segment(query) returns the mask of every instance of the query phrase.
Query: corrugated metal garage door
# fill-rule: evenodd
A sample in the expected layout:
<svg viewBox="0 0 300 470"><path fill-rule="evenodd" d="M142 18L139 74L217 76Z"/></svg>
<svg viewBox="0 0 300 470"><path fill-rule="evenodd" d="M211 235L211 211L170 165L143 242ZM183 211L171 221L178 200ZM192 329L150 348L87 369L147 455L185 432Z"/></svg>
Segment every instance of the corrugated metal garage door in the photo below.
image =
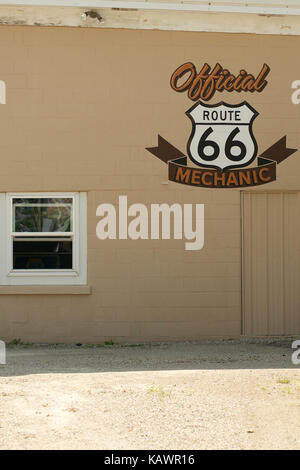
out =
<svg viewBox="0 0 300 470"><path fill-rule="evenodd" d="M291 335L300 334L300 192L286 192L268 193L251 192L242 194L242 218L243 254L243 333L248 336L271 335Z"/></svg>

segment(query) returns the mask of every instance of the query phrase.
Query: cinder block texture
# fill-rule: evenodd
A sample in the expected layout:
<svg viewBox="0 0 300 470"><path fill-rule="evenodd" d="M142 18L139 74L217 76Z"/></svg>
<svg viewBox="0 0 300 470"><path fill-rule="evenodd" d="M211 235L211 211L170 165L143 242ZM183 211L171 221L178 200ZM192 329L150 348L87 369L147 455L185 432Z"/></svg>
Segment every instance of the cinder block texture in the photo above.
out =
<svg viewBox="0 0 300 470"><path fill-rule="evenodd" d="M7 105L0 105L1 138L0 143L0 192L31 191L86 191L88 195L88 282L93 292L89 295L0 295L0 338L6 340L17 338L31 342L83 342L99 343L105 340L127 341L175 340L238 336L241 332L241 226L240 191L230 189L203 189L167 182L167 166L146 151L145 147L156 146L158 133L184 152L191 130L191 124L185 113L192 105L186 94L173 91L169 83L172 72L185 61L192 61L200 69L205 61L213 67L217 61L236 74L243 68L256 75L265 61L271 68L268 85L262 93L217 93L211 103L223 101L233 104L246 100L260 113L253 126L260 152L286 134L290 147L299 148L299 108L291 103L291 82L300 77L299 63L296 59L300 43L299 37L203 33L67 28L13 27L0 26L0 78L7 84ZM103 202L117 204L119 195L127 195L129 204L138 202L150 207L150 203L205 203L205 244L201 251L184 251L184 240L111 240L101 241L96 238L96 207ZM299 189L299 160L294 156L279 167L277 181L268 185L268 189Z"/></svg>

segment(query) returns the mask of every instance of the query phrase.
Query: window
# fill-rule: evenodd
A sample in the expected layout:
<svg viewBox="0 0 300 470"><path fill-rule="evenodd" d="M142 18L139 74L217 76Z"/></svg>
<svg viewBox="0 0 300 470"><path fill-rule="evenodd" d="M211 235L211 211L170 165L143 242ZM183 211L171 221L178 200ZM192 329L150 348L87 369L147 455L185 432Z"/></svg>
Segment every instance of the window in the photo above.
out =
<svg viewBox="0 0 300 470"><path fill-rule="evenodd" d="M31 284L86 284L86 193L50 193L28 194L24 193L1 195L0 205L3 211L5 204L6 240L6 254L2 253L6 259L5 268L1 274L1 284L12 284L16 285ZM1 233L0 242L5 235Z"/></svg>

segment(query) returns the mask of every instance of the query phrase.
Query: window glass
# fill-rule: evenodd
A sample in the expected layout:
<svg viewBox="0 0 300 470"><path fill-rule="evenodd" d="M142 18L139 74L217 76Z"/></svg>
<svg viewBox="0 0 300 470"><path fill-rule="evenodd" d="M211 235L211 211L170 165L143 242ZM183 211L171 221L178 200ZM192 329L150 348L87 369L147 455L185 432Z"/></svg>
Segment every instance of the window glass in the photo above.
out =
<svg viewBox="0 0 300 470"><path fill-rule="evenodd" d="M72 198L27 198L29 199L13 198L13 232L72 232Z"/></svg>
<svg viewBox="0 0 300 470"><path fill-rule="evenodd" d="M49 270L53 269L57 270L64 269L72 269L72 242L71 238L37 238L14 238L13 243L13 270L28 270L37 269L41 270L45 269Z"/></svg>

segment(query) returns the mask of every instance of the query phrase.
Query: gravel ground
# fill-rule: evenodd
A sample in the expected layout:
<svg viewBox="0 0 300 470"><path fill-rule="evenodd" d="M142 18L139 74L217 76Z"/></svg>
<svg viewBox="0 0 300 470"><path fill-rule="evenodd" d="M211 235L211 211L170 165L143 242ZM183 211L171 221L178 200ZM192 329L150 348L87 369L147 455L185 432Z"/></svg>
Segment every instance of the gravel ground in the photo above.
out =
<svg viewBox="0 0 300 470"><path fill-rule="evenodd" d="M291 364L291 341L231 341L164 343L147 345L73 346L12 346L7 348L7 366L0 366L0 449L159 449L300 449L300 367Z"/></svg>

